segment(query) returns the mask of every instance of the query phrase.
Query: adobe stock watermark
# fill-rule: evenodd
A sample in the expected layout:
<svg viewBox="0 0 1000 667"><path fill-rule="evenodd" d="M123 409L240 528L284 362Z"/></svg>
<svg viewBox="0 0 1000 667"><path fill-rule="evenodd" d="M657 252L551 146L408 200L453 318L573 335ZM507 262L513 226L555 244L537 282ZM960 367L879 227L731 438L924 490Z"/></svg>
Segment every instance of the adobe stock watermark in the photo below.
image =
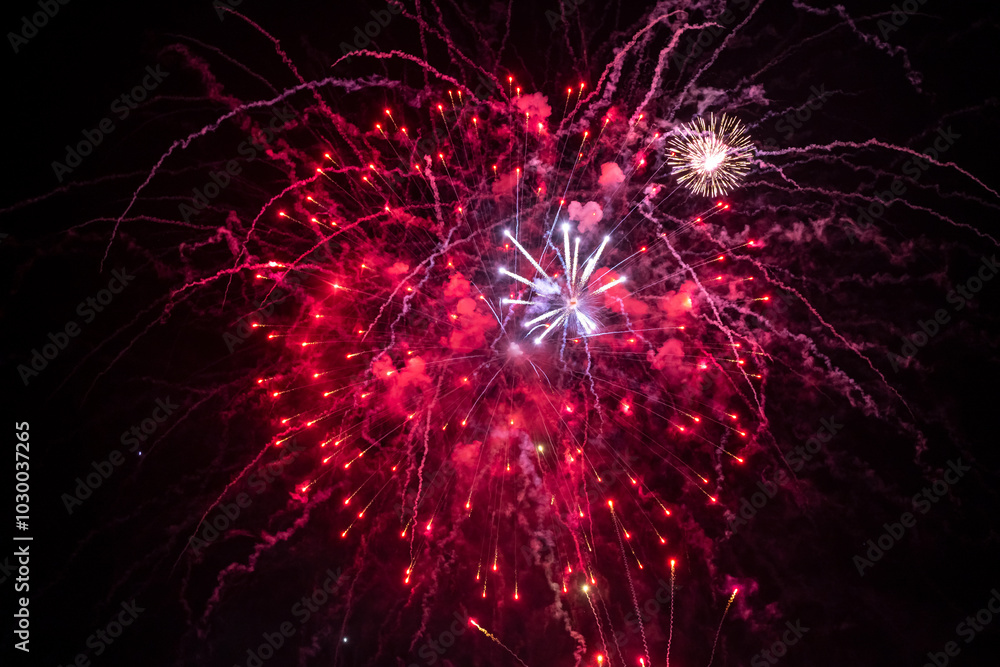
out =
<svg viewBox="0 0 1000 667"><path fill-rule="evenodd" d="M449 139L448 125L457 121L460 112L450 108L443 108L440 115L444 116L444 126L433 125L431 132L422 134L420 139L415 142L411 157L411 161L417 154L428 155L434 155L438 153L438 148L441 143ZM480 99L497 87L480 74L479 84L473 94Z"/></svg>
<svg viewBox="0 0 1000 667"><path fill-rule="evenodd" d="M985 605L974 615L970 615L958 623L955 629L955 634L964 639L964 644L969 644L993 622L995 616L1000 615L1000 591L994 587L991 591L991 596ZM927 652L928 660L923 667L945 667L950 663L951 659L958 656L961 652L961 648L957 641L948 641L940 652Z"/></svg>
<svg viewBox="0 0 1000 667"><path fill-rule="evenodd" d="M242 4L242 0L213 0L212 5L220 21L224 21L227 14L227 9L234 9Z"/></svg>
<svg viewBox="0 0 1000 667"><path fill-rule="evenodd" d="M86 638L85 645L92 650L94 657L99 657L124 633L125 629L133 624L141 612L145 611L144 607L139 607L134 599L128 602L121 602L121 609L113 619L104 627L96 631ZM89 667L91 663L91 658L88 652L80 652L75 657L66 667Z"/></svg>
<svg viewBox="0 0 1000 667"><path fill-rule="evenodd" d="M650 626L664 609L669 609L671 590L671 583L661 578L657 581L659 587L652 596L646 599L639 607L638 615L634 610L625 615L624 620L626 627L626 631L615 631L615 641L620 646L626 646L640 635L643 626ZM684 585L674 583L673 591L681 590Z"/></svg>
<svg viewBox="0 0 1000 667"><path fill-rule="evenodd" d="M285 468L292 463L305 448L299 445L293 440L288 440L282 448L287 450L290 454L262 466L261 470L251 473L246 480L246 488L253 492L254 496L243 490L235 496L231 502L220 502L214 515L205 519L201 525L201 533L190 538L188 545L194 553L200 555L202 549L218 539L234 525L244 510L251 506L254 497L263 494L271 483L280 478Z"/></svg>
<svg viewBox="0 0 1000 667"><path fill-rule="evenodd" d="M699 56L708 48L714 44L719 37L726 32L736 23L738 16L732 9L728 8L713 21L720 25L716 25L700 30L696 36L691 37L686 40L686 52L682 55L679 50L674 52L672 56L673 63L678 70L682 69L688 59ZM752 0L734 0L733 4L739 13L745 13L752 4Z"/></svg>
<svg viewBox="0 0 1000 667"><path fill-rule="evenodd" d="M802 105L781 115L774 125L774 131L782 134L782 139L788 142L794 135L796 130L800 129L811 120L813 114L821 110L832 93L825 90L825 83L818 86L814 85L810 87L810 96ZM766 150L772 150L778 147L778 140L772 137L761 142L761 147Z"/></svg>
<svg viewBox="0 0 1000 667"><path fill-rule="evenodd" d="M581 5L587 0L560 0L558 4L559 6L559 12L548 10L545 11L545 16L550 26L550 29L554 31L559 24L567 21L570 16L576 12L580 5Z"/></svg>
<svg viewBox="0 0 1000 667"><path fill-rule="evenodd" d="M926 320L918 320L917 325L920 330L902 338L903 343L898 353L887 352L888 358L893 370L898 372L900 367L906 367L909 361L919 350L927 345L952 319L947 310L943 308L936 310L933 317ZM989 258L981 257L981 264L976 274L946 294L946 301L954 306L955 313L962 311L1000 270L1000 265L994 255Z"/></svg>
<svg viewBox="0 0 1000 667"><path fill-rule="evenodd" d="M267 304L254 313L238 320L231 331L223 331L222 338L230 354L251 336L256 325L265 321L273 315L275 308L292 295L283 289L284 285L297 286L301 281L297 274L290 274L284 279L283 284L276 285L270 294L270 298Z"/></svg>
<svg viewBox="0 0 1000 667"><path fill-rule="evenodd" d="M62 183L64 177L82 164L83 158L90 155L98 145L102 143L105 137L116 129L111 117L104 117L99 121L94 129L83 129L82 134L83 138L73 146L65 145L66 152L63 163L54 160L51 165L58 182ZM170 73L162 70L158 63L155 67L147 66L145 75L139 84L110 102L110 110L119 120L124 121L139 104L147 98Z"/></svg>
<svg viewBox="0 0 1000 667"><path fill-rule="evenodd" d="M18 568L10 562L10 557L6 556L0 566L0 584L5 583L10 576L16 573Z"/></svg>
<svg viewBox="0 0 1000 667"><path fill-rule="evenodd" d="M341 589L342 567L335 572L328 568L325 574L326 578L310 595L304 596L290 607L289 614L298 620L300 626L304 624ZM272 632L265 631L261 635L263 642L256 647L247 649L246 658L242 667L260 667L267 661L272 658L297 631L295 625L290 621L284 621ZM241 667L238 663L232 667Z"/></svg>
<svg viewBox="0 0 1000 667"><path fill-rule="evenodd" d="M71 0L39 0L37 6L42 10L29 15L22 16L19 32L9 32L7 38L15 54L34 37L38 35L39 30L46 26L50 19L54 18L59 12L61 7L67 5Z"/></svg>
<svg viewBox="0 0 1000 667"><path fill-rule="evenodd" d="M883 38L887 39L890 34L898 30L909 21L912 16L916 14L922 5L926 4L927 0L904 0L904 2L893 4L891 7L892 11L889 21L882 19L878 20L877 27L881 33Z"/></svg>
<svg viewBox="0 0 1000 667"><path fill-rule="evenodd" d="M775 664L788 653L789 647L794 646L811 629L803 626L801 619L794 623L786 622L786 629L782 636L767 649L761 651L753 656L750 661L751 667L764 667Z"/></svg>
<svg viewBox="0 0 1000 667"><path fill-rule="evenodd" d="M16 620L14 624L16 628L13 633L20 641L14 643L14 648L30 654L31 617L29 592L31 571L30 564L30 544L22 544L13 552L18 562L17 572L18 576L14 588L16 592L26 594L16 599L16 611L12 616Z"/></svg>
<svg viewBox="0 0 1000 667"><path fill-rule="evenodd" d="M98 490L126 460L121 450L115 449L110 452L106 459L90 463L93 470L84 477L77 477L75 486L72 493L63 493L61 497L69 516ZM151 415L122 433L120 441L123 446L129 446L129 453L136 453L140 446L159 429L180 406L168 397L164 399L156 399ZM138 456L143 453L138 450Z"/></svg>
<svg viewBox="0 0 1000 667"><path fill-rule="evenodd" d="M917 516L910 512L903 512L896 523L883 523L884 532L876 538L867 540L868 549L864 552L864 556L854 555L853 562L861 577L865 576L865 570L872 567L903 538L908 529L916 526ZM948 467L941 479L935 480L932 484L913 496L912 501L913 508L922 515L927 514L935 504L948 494L949 489L964 477L973 467L963 464L961 458L947 463Z"/></svg>
<svg viewBox="0 0 1000 667"><path fill-rule="evenodd" d="M853 224L858 230L865 231L874 225L874 221L885 214L888 204L902 196L908 191L908 186L901 176L893 180L888 190L875 194L876 201L870 204L867 209L858 206L857 217ZM947 129L941 128L931 145L924 149L921 153L935 160L950 149L961 135L954 132L950 125ZM929 161L914 157L902 164L901 173L913 182L918 182L922 176L932 166ZM849 226L845 226L844 231L852 245L857 239L855 231Z"/></svg>
<svg viewBox="0 0 1000 667"><path fill-rule="evenodd" d="M783 468L777 468L771 480L763 478L757 484L759 490L748 497L744 496L741 500L738 512L732 512L728 522L728 529L734 533L741 527L747 525L768 502L777 495L778 490L792 479ZM822 419L820 428L802 444L785 453L785 459L794 472L798 472L829 442L843 429L843 424L838 423L835 416Z"/></svg>
<svg viewBox="0 0 1000 667"><path fill-rule="evenodd" d="M393 17L400 14L403 10L402 4L393 0L389 0L385 10L371 10L370 14L375 20L365 23L362 30L362 25L355 25L353 45L343 42L339 44L342 56L356 50L366 49L390 23ZM348 64L352 59L349 55L345 60Z"/></svg>
<svg viewBox="0 0 1000 667"><path fill-rule="evenodd" d="M56 333L49 332L47 336L49 342L42 345L40 349L32 348L28 363L23 363L17 366L17 371L24 385L28 386L30 381L38 375L69 346L71 340L82 332L81 326L74 320L70 320ZM90 324L113 300L136 277L127 273L125 269L114 270L106 288L99 290L95 296L89 297L79 303L75 311L83 320L83 324Z"/></svg>
<svg viewBox="0 0 1000 667"><path fill-rule="evenodd" d="M404 503L401 501L396 502L393 508L394 513L399 515L405 519L412 518L417 512L420 506L432 496L435 491L447 485L448 481L455 471L455 467L450 460L445 460L429 482L425 484L422 491L420 500L415 506L413 502L408 502Z"/></svg>
<svg viewBox="0 0 1000 667"><path fill-rule="evenodd" d="M220 171L210 171L209 180L201 187L192 188L193 196L189 204L183 201L178 207L178 213L185 222L189 222L193 216L208 208L210 201L219 196L221 192L231 184L233 177L241 173L243 167L256 159L259 153L264 153L268 148L276 133L287 129L297 117L294 109L287 104L284 108L272 108L272 117L268 124L263 126L261 130L264 134L263 142L259 142L253 134L237 146L237 152L243 159L230 159Z"/></svg>
<svg viewBox="0 0 1000 667"><path fill-rule="evenodd" d="M454 619L448 628L440 633L436 640L429 640L418 649L418 656L424 660L426 665L434 665L456 642L458 637L464 634L470 624L468 616L464 616L457 610L454 614ZM410 663L409 667L420 667L419 663Z"/></svg>

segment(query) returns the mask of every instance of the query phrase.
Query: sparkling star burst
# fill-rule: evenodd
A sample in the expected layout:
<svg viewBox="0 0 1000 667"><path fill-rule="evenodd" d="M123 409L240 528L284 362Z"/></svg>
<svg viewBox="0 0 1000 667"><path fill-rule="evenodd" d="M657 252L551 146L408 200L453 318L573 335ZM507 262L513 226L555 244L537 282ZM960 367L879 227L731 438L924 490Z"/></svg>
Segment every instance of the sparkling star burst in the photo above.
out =
<svg viewBox="0 0 1000 667"><path fill-rule="evenodd" d="M592 291L587 291L588 282L611 236L605 236L600 246L586 262L581 271L579 262L580 238L576 237L571 254L569 225L562 226L564 246L562 254L556 253L564 269L562 279L549 276L543 268L524 248L508 230L505 234L539 274L532 280L503 268L500 272L532 288L534 292L531 299L504 299L503 303L528 305L530 312L544 311L523 324L530 333L539 327L546 327L535 339L535 344L540 344L548 333L561 325L587 335L593 334L600 328L594 313L601 307L593 298L626 281L625 275L613 280Z"/></svg>
<svg viewBox="0 0 1000 667"><path fill-rule="evenodd" d="M710 113L707 123L704 117L700 117L689 123L680 126L669 142L670 154L667 159L679 183L698 194L712 197L724 195L738 186L749 171L753 154L753 148L745 127L735 118L723 114L718 119Z"/></svg>

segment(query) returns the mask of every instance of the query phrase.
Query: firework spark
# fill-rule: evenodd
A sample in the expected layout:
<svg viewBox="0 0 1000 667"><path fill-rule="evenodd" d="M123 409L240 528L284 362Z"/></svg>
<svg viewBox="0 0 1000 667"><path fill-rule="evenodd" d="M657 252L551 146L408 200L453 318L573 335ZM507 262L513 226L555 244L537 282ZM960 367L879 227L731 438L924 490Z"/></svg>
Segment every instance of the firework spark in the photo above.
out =
<svg viewBox="0 0 1000 667"><path fill-rule="evenodd" d="M544 331L535 338L535 343L540 344L549 332L563 324L568 334L580 332L586 335L594 334L600 326L594 314L600 307L593 298L628 280L623 276L612 280L591 291L587 289L589 281L610 239L607 235L599 247L586 262L579 272L580 237L576 239L571 253L570 247L569 224L563 224L564 252L557 255L563 267L562 277L558 279L548 275L541 266L508 231L506 235L541 276L531 280L501 267L500 272L534 289L533 298L525 299L504 298L501 303L527 305L529 314L544 311L525 322L523 326L531 331L541 326L545 327Z"/></svg>
<svg viewBox="0 0 1000 667"><path fill-rule="evenodd" d="M679 182L698 194L710 197L723 196L738 187L750 169L754 151L745 127L736 118L723 114L717 118L714 113L709 115L708 121L701 117L679 127L668 143L670 151L668 161Z"/></svg>
<svg viewBox="0 0 1000 667"><path fill-rule="evenodd" d="M184 129L114 215L134 239L113 249L137 248L146 224L164 225L163 192L189 193L202 171L218 185L198 224L169 226L179 251L157 265L178 282L155 308L200 322L223 320L232 368L199 376L205 395L230 398L214 450L168 494L192 518L171 520L182 606L198 639L225 633L253 582L298 591L277 563L288 564L304 579L323 571L323 599L295 633L323 664L384 664L437 650L420 644L441 631L441 619L461 612L490 642L465 637L442 662L458 664L695 664L734 663L727 628L767 605L758 589L738 581L718 622L690 604L723 607L722 579L751 579L738 559L718 558L736 528L723 525L740 507L740 490L758 481L737 466L791 450L794 433L816 431L798 415L802 397L829 398L887 421L895 400L859 332L849 331L810 274L813 246L828 252L838 231L830 222L819 240L789 226L858 204L858 187L820 190L797 170L834 159L850 172L850 150L907 152L880 140L827 142L755 152L745 127L723 109L738 109L760 127L770 113L766 84L706 102L704 82L668 81L647 70L639 36L664 28L657 12L629 29L634 36L592 84L542 77L539 91L515 80L488 45L453 46L453 56L483 46L490 80L442 64L433 52L351 52L356 60L399 60L376 77L352 74L339 59L335 75L262 88L249 101L218 97L218 86L201 94L225 111L200 130ZM224 128L269 137L248 168L221 183L210 135ZM279 134L264 132L268 107L295 109ZM691 576L676 577L676 555L690 553ZM192 72L207 71L199 56L184 56ZM220 653L187 662L224 662ZM665 102L665 85L684 94ZM266 590L258 607L270 605L276 595ZM746 186L752 163L761 177Z"/></svg>
<svg viewBox="0 0 1000 667"><path fill-rule="evenodd" d="M704 237L700 222L730 211L724 202L693 210L669 235L660 231L666 219L620 227L639 206L651 211L668 200L661 187L627 182L607 208L621 219L598 243L582 222L575 235L547 181L584 200L595 218L602 160L626 152L638 155L658 134L604 141L578 156L567 172L542 124L525 133L515 150L487 161L488 139L518 133L523 120L516 105L494 107L490 124L473 122L486 114L474 103L454 99L450 115L437 105L449 139L433 156L400 159L418 150L408 134L384 135L357 176L349 172L302 184L277 218L283 224L303 219L333 260L322 263L289 260L287 246L267 246L282 257L252 269L266 283L283 286L289 272L300 276L299 294L308 314L284 322L271 340L285 342L288 353L261 388L281 414L280 437L317 433L319 462L297 485L304 499L340 492L345 515L336 519L340 539L387 540L390 532L410 543L398 579L415 591L432 586L427 567L449 550L463 554L470 568L459 575L479 597L523 605L520 582L544 564L533 546L526 565L518 548L544 541L555 554L546 575L564 591L583 583L600 637L615 631L597 610L615 592L592 551L608 549L624 566L630 607L640 614L641 576L678 531L662 489L652 487L632 450L650 445L643 433L669 431L671 442L655 451L649 469L673 470L675 482L705 505L716 503L706 457L689 461L671 451L675 442L705 442L710 452L738 465L748 426L732 423L736 397L726 390L692 398L683 386L712 367L753 393L766 368L730 337L737 332L755 347L751 332L738 323L706 326L690 316L715 299L757 304L757 284L719 265L758 247L751 241L725 246ZM415 245L406 226L418 210L441 211L434 240ZM341 194L362 185L374 194L350 207ZM558 356L537 346L562 332ZM594 497L611 507L610 520L592 511ZM394 120L426 111L392 110ZM349 219L334 228L331 210ZM643 659L652 658L643 629ZM561 229L561 244L550 242L556 228Z"/></svg>

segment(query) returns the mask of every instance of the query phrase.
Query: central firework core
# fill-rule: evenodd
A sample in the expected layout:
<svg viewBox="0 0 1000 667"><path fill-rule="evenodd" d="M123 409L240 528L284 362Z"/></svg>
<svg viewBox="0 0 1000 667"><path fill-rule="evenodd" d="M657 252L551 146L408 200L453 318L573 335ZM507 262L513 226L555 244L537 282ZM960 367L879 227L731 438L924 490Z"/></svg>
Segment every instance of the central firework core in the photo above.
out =
<svg viewBox="0 0 1000 667"><path fill-rule="evenodd" d="M705 143L707 144L704 148L705 153L699 168L704 172L709 173L718 168L725 159L727 154L727 147L716 140Z"/></svg>
<svg viewBox="0 0 1000 667"><path fill-rule="evenodd" d="M702 117L678 127L669 142L670 153L667 160L679 182L698 194L711 197L723 195L737 187L749 172L753 160L754 150L744 126L735 118L724 115L718 118L711 113L707 121Z"/></svg>
<svg viewBox="0 0 1000 667"><path fill-rule="evenodd" d="M593 298L624 282L627 278L622 276L588 292L588 282L610 239L607 235L597 250L587 259L580 272L580 237L576 238L571 251L569 224L563 224L563 253L556 248L556 254L563 268L562 276L550 276L545 270L523 247L508 230L505 234L536 271L532 279L502 268L500 272L528 286L529 290L523 298L504 299L502 303L526 305L528 319L523 323L530 336L539 328L543 329L535 338L535 343L540 344L549 333L562 325L565 332L589 336L598 331L600 325L595 316L597 311L601 308L600 301Z"/></svg>

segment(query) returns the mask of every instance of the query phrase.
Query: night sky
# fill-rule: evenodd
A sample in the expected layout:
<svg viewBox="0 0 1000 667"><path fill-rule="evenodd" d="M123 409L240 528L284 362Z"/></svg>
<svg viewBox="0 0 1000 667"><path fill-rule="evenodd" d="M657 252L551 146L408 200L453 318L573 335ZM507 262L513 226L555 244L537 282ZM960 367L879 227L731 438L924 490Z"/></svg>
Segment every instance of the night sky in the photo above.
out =
<svg viewBox="0 0 1000 667"><path fill-rule="evenodd" d="M29 438L28 465L10 469L9 519L15 536L0 555L7 623L30 595L30 654L6 645L14 665L532 665L960 665L995 665L1000 659L997 413L1000 205L997 46L1000 10L993 2L847 2L834 8L768 0L628 2L284 2L96 3L18 0L3 7L7 165L0 208L7 443ZM693 193L671 173L668 138L694 118L726 115L743 125L755 150L749 171L722 197ZM527 323L571 302L571 237L579 242L580 287L565 315ZM17 481L30 485L27 530L15 520ZM16 552L30 544L30 576L19 584Z"/></svg>

